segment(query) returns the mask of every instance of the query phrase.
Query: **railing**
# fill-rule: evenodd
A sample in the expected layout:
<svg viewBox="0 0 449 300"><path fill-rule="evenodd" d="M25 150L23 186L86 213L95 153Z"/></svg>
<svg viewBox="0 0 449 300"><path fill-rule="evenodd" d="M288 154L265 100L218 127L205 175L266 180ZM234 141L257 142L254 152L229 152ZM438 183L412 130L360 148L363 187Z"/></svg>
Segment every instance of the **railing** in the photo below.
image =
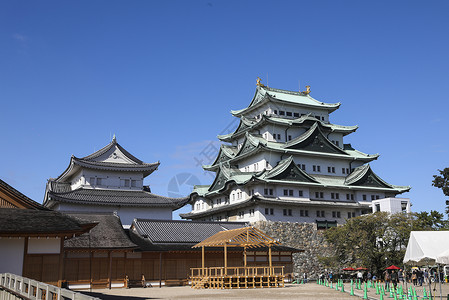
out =
<svg viewBox="0 0 449 300"><path fill-rule="evenodd" d="M27 299L34 299L38 300L43 299L66 299L89 300L99 300L99 298L88 296L65 289L54 286L23 277L8 273L0 274L0 299L10 299L2 296L7 293Z"/></svg>
<svg viewBox="0 0 449 300"><path fill-rule="evenodd" d="M234 276L269 276L284 275L284 266L271 266L273 267L266 266L261 267L219 267L197 268L191 268L191 277L213 277Z"/></svg>

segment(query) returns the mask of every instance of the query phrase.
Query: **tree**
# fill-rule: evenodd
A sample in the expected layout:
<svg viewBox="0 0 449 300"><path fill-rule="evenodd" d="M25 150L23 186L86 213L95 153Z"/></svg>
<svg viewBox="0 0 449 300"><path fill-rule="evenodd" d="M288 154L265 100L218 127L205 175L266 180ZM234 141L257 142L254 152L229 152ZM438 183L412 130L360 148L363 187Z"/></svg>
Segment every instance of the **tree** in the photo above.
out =
<svg viewBox="0 0 449 300"><path fill-rule="evenodd" d="M434 179L432 182L432 185L438 188L442 189L443 193L445 196L449 196L449 168L445 168L444 170L438 170L440 174L441 175L433 175ZM449 214L449 205L447 205L446 208L446 213Z"/></svg>
<svg viewBox="0 0 449 300"><path fill-rule="evenodd" d="M383 212L365 215L355 218L348 219L344 225L332 228L324 232L325 239L333 246L336 255L321 260L326 261L327 265L334 265L340 268L351 266L361 266L370 268L371 272L380 274L388 265L394 264L400 266L404 257L411 231L424 230L444 230L449 228L448 221L443 220L443 215L435 211L429 213L425 212L408 214L404 213L390 214Z"/></svg>
<svg viewBox="0 0 449 300"><path fill-rule="evenodd" d="M413 229L416 230L448 230L449 228L449 222L448 220L444 220L444 215L441 213L433 210L429 213L424 211L419 213L415 213L416 219L414 226L420 229Z"/></svg>

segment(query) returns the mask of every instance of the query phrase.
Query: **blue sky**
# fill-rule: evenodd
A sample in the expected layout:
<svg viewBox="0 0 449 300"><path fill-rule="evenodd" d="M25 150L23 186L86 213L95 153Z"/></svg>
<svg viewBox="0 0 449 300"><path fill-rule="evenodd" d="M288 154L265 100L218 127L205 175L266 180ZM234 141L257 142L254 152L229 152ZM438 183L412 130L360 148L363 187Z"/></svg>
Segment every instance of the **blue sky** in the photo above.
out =
<svg viewBox="0 0 449 300"><path fill-rule="evenodd" d="M145 162L161 161L160 169L145 179L155 193L166 195L175 193L188 194L189 186L182 181L210 184L212 180L198 165L195 159L208 163L204 153L219 146L216 135L237 124L228 111L247 107L254 93L257 75L271 87L294 90L310 85L313 97L324 102L342 102L341 108L331 115L331 122L343 125L359 125L359 130L344 140L363 152L382 155L370 165L376 173L392 184L412 186L412 190L402 196L411 198L414 211L444 210L444 197L441 191L431 186L432 175L449 164L447 114L449 110L449 1L215 1L0 1L0 88L2 140L0 150L0 178L38 202L42 202L47 178L58 176L67 167L71 155L83 157L106 145L114 133L121 145ZM175 178L181 185L177 192Z"/></svg>

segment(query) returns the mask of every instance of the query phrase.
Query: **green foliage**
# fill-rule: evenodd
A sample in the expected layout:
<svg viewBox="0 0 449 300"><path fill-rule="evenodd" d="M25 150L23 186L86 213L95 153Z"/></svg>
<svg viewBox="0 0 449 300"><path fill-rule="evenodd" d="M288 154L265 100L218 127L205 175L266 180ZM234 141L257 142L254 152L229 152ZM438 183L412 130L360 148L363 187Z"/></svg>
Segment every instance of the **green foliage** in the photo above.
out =
<svg viewBox="0 0 449 300"><path fill-rule="evenodd" d="M444 215L441 213L432 210L430 213L423 211L425 212L416 213L416 219L415 226L420 229L418 230L449 230L449 222L448 220L444 220Z"/></svg>
<svg viewBox="0 0 449 300"><path fill-rule="evenodd" d="M416 214L397 213L391 215L385 212L379 212L372 214L365 215L355 218L348 219L346 224L327 230L324 235L328 242L334 246L336 256L327 258L334 261L333 263L326 261L327 265L338 265L338 268L349 267L347 266L357 267L361 266L369 268L373 273L380 273L388 266L392 264L401 266L411 231L422 230L437 230L449 228L447 221L443 221L443 215L435 211L429 213L423 212Z"/></svg>
<svg viewBox="0 0 449 300"><path fill-rule="evenodd" d="M440 174L441 175L433 175L434 179L432 182L432 185L438 188L442 189L443 193L445 196L449 196L449 168L445 168L444 170L438 170ZM449 206L446 206L446 213L449 214Z"/></svg>

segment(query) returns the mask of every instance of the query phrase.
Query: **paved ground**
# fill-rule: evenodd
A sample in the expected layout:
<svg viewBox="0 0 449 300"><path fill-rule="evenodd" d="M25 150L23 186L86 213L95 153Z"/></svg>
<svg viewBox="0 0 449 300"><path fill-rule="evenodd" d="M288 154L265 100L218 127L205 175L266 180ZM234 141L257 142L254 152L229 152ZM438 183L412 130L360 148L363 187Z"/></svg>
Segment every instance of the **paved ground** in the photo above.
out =
<svg viewBox="0 0 449 300"><path fill-rule="evenodd" d="M121 300L125 299L134 300L157 299L230 299L234 300L269 299L311 299L315 300L328 299L359 299L364 296L362 290L354 290L355 296L350 296L350 284L345 283L345 292L337 291L333 288L318 285L314 283L299 285L287 284L285 288L244 289L221 290L211 289L196 290L189 287L164 287L121 289L100 289L89 292L84 291L82 292L105 300ZM381 297L375 293L376 289L370 288L368 294L369 299L378 299ZM449 294L449 283L443 286L443 299L447 299L447 294ZM422 287L417 287L418 299L422 299ZM432 284L432 293L437 295L439 300L439 288L437 285L435 291L433 291L434 287ZM387 295L383 298L388 299ZM428 292L428 285L426 289Z"/></svg>

